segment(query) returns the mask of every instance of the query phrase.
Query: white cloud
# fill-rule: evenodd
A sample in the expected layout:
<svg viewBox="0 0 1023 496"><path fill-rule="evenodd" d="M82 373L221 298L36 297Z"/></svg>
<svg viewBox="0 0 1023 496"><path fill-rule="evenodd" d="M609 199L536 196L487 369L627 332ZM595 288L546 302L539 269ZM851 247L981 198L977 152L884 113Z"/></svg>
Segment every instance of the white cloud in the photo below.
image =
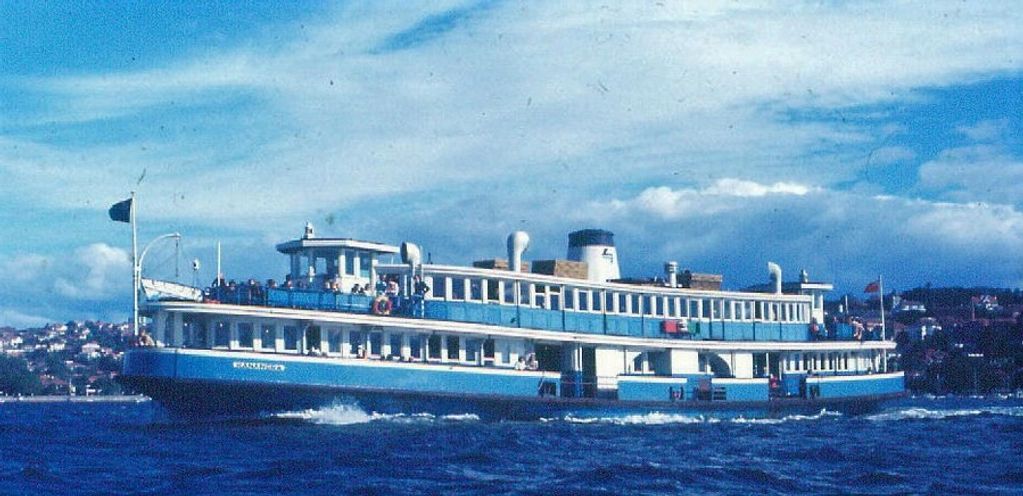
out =
<svg viewBox="0 0 1023 496"><path fill-rule="evenodd" d="M886 165L911 161L917 157L916 153L910 148L902 146L884 146L879 148L872 150L868 158L868 162L872 165Z"/></svg>
<svg viewBox="0 0 1023 496"><path fill-rule="evenodd" d="M1010 126L1007 118L986 120L967 125L957 126L956 130L963 135L975 142L990 142L999 140L1005 136L1009 131Z"/></svg>
<svg viewBox="0 0 1023 496"><path fill-rule="evenodd" d="M976 145L945 150L936 159L922 164L919 170L920 186L926 190L936 191L945 198L960 202L974 202L1007 203L1023 207L1023 198L1020 194L1019 185L1023 183L1023 160L1010 154L1000 146L992 145Z"/></svg>
<svg viewBox="0 0 1023 496"><path fill-rule="evenodd" d="M16 328L23 328L40 327L52 322L57 322L56 320L41 316L28 314L9 308L0 308L0 325L4 326L8 326Z"/></svg>
<svg viewBox="0 0 1023 496"><path fill-rule="evenodd" d="M87 300L103 300L127 287L130 296L131 263L129 254L123 250L103 243L94 243L76 250L70 269L71 273L66 277L58 277L53 284L54 289L61 295L71 298Z"/></svg>
<svg viewBox="0 0 1023 496"><path fill-rule="evenodd" d="M772 195L789 195L802 196L818 190L817 188L796 183L782 182L771 184L762 184L752 181L730 178L722 178L703 189L682 188L674 189L665 186L651 187L644 190L634 198L626 200L615 199L605 203L597 202L591 208L595 211L605 211L609 210L643 215L652 214L665 219L675 219L717 213L744 207L748 204L741 198L757 198Z"/></svg>

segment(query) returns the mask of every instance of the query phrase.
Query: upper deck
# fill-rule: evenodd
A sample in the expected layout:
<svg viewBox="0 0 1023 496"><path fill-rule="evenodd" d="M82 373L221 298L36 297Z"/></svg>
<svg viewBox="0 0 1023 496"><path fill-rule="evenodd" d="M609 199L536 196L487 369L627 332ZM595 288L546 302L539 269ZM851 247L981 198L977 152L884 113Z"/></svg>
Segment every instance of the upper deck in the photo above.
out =
<svg viewBox="0 0 1023 496"><path fill-rule="evenodd" d="M615 265L590 272L589 278L522 272L521 253L529 237L517 232L509 238L510 269L470 267L421 263L416 246L407 243L400 247L343 238L316 238L310 225L303 238L280 244L277 249L291 258L291 272L282 288L270 283L264 286L255 281L237 287L220 284L206 290L204 300L236 304L337 312L390 314L404 317L548 331L677 340L803 342L825 340L871 339L871 335L854 335L851 326L824 326L823 293L831 289L830 284L810 282L805 276L798 282L781 285L778 272L774 292L746 292L678 287L673 276L657 283L637 284L605 279L618 273L611 232L590 230L574 233L569 252L581 258L577 266L596 265ZM400 253L404 263L380 264L376 257ZM374 299L386 294L386 303L379 307L373 305ZM578 244L600 242L599 251Z"/></svg>

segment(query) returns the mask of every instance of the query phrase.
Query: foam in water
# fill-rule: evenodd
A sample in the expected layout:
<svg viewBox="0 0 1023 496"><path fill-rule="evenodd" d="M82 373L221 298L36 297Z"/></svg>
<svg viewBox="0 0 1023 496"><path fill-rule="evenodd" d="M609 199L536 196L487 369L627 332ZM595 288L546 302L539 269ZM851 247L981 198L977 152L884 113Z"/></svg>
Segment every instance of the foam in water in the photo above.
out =
<svg viewBox="0 0 1023 496"><path fill-rule="evenodd" d="M306 420L316 424L327 425L346 425L367 423L375 419L355 404L333 404L326 407L289 412L282 412L273 415L277 418Z"/></svg>
<svg viewBox="0 0 1023 496"><path fill-rule="evenodd" d="M645 425L688 424L715 424L723 421L740 424L778 424L795 421L804 421L819 420L826 417L842 416L840 412L822 410L816 414L810 415L789 415L779 418L751 418L741 417L726 419L711 416L697 415L685 415L674 413L653 412L649 413L619 416L597 417L591 417L568 415L562 418L540 418L541 422L550 422L561 421L578 424Z"/></svg>
<svg viewBox="0 0 1023 496"><path fill-rule="evenodd" d="M445 421L446 422L455 422L478 421L479 416L469 413L445 415L438 417L430 413L394 414L388 414L373 412L368 413L356 404L336 403L325 407L289 412L285 412L274 414L274 418L305 420L318 425L348 425L382 421L404 423Z"/></svg>
<svg viewBox="0 0 1023 496"><path fill-rule="evenodd" d="M932 419L939 419L985 415L1019 417L1023 417L1023 406L986 406L977 408L947 409L930 409L919 407L906 408L870 415L865 418L876 421L909 420Z"/></svg>

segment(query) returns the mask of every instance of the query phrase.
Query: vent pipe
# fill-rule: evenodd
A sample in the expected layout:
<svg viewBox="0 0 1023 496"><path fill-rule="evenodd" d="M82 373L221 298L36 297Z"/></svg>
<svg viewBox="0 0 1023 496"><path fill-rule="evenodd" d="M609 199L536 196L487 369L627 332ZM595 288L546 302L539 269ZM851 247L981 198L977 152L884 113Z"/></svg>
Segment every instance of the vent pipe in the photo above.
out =
<svg viewBox="0 0 1023 496"><path fill-rule="evenodd" d="M669 287L675 288L678 287L678 263L675 261L669 261L664 264L664 268L666 277Z"/></svg>
<svg viewBox="0 0 1023 496"><path fill-rule="evenodd" d="M782 272L781 267L777 264L773 262L768 262L768 269L772 280L774 284L774 294L782 294Z"/></svg>
<svg viewBox="0 0 1023 496"><path fill-rule="evenodd" d="M509 263L509 270L513 272L521 272L522 266L522 255L528 247L530 239L528 234L523 231L516 231L508 235L507 242L507 247Z"/></svg>
<svg viewBox="0 0 1023 496"><path fill-rule="evenodd" d="M421 253L418 246L410 242L403 242L400 247L400 253L402 261L414 269L417 266L421 264Z"/></svg>

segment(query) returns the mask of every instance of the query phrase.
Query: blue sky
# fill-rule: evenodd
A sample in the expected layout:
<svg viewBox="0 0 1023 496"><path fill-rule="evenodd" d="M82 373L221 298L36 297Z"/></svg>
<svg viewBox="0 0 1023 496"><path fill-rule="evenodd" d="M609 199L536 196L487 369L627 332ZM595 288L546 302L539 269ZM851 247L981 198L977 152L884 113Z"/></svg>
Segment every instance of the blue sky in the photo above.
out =
<svg viewBox="0 0 1023 496"><path fill-rule="evenodd" d="M515 228L529 231L534 241L526 258L564 257L567 232L589 226L614 230L627 275L654 274L666 259L697 271L724 273L726 286L738 288L765 280L767 260L856 293L880 272L891 289L923 284L1021 286L1023 280L1023 56L1023 9L1010 2L696 2L625 4L465 2L403 3L219 2L95 2L81 3L3 2L0 13L0 281L0 325L32 325L75 318L121 320L130 313L129 229L106 218L106 208L137 190L142 241L180 230L185 260L200 258L202 283L213 278L214 244L221 240L228 277L281 277L285 267L272 244L298 235L308 220L324 235L417 242L439 262L456 263L503 255L504 236ZM148 276L174 277L172 249L161 244L146 261Z"/></svg>

